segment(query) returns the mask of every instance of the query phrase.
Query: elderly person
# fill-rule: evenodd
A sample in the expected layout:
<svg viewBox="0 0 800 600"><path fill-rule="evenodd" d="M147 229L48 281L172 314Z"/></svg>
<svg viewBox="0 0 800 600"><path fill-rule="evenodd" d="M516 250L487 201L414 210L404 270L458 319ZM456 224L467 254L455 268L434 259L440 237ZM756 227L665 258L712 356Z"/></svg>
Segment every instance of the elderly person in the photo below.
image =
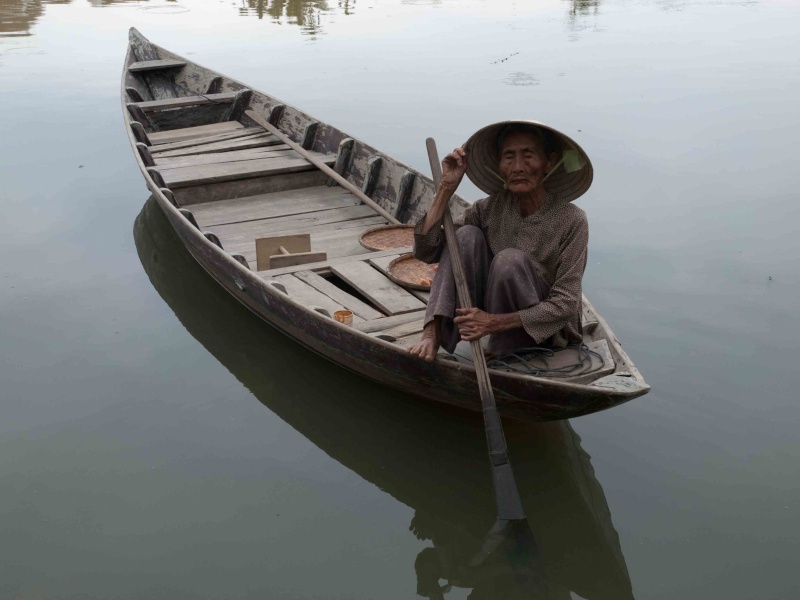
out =
<svg viewBox="0 0 800 600"><path fill-rule="evenodd" d="M428 361L434 360L440 346L452 354L459 340L478 340L488 335L488 355L497 357L526 347L543 346L559 349L581 341L582 279L587 260L588 224L584 211L570 202L584 193L592 182L592 169L587 156L573 140L551 128L531 122L517 121L486 126L444 158L442 179L428 213L416 224L414 256L428 263L439 262L426 313L422 340L408 351ZM454 278L442 227L443 214L465 173L490 196L471 205L456 223L458 240L474 308L458 308Z"/></svg>

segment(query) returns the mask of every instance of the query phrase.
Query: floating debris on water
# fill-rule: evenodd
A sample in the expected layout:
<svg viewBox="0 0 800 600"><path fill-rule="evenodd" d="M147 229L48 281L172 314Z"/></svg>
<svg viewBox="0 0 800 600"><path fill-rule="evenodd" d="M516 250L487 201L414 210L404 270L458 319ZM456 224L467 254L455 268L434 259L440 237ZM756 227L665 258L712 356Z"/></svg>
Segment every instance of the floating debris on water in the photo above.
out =
<svg viewBox="0 0 800 600"><path fill-rule="evenodd" d="M496 60L491 62L490 64L498 64L506 61L510 59L510 58L519 54L519 52L515 52L503 58L499 59Z"/></svg>

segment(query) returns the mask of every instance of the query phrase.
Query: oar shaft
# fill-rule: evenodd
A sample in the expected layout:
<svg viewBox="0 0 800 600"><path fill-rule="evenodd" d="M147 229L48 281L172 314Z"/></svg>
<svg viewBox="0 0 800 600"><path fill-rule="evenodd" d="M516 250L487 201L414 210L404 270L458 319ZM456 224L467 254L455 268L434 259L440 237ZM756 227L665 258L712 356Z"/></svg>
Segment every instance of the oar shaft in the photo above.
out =
<svg viewBox="0 0 800 600"><path fill-rule="evenodd" d="M489 376L485 357L480 340L472 340L470 344L482 403L487 443L489 450L498 515L499 520L521 520L526 518L508 457L507 447ZM444 213L444 229L446 242L454 275L458 299L461 307L468 308L473 306L466 278L461 254L449 206ZM426 144L435 187L439 187L442 175L438 152L433 138L427 138Z"/></svg>

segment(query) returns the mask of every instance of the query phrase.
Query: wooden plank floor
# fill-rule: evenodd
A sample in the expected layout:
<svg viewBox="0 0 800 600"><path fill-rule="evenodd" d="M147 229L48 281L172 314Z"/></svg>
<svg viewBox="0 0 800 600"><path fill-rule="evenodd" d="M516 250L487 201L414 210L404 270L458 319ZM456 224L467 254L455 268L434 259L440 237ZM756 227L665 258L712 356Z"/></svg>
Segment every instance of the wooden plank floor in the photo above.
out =
<svg viewBox="0 0 800 600"><path fill-rule="evenodd" d="M201 229L214 232L227 252L242 254L254 268L256 261L255 241L259 238L300 234L309 234L312 252L326 252L325 273L337 275L356 291L351 293L320 275L313 264L259 272L266 279L274 279L284 285L290 297L304 306L320 307L331 313L344 308L353 311L355 328L372 321L381 323L373 331L391 330L396 338L419 332L425 303L388 279L379 269L399 252L369 252L358 242L362 232L387 223L387 219L338 186L314 185L307 187L192 204L191 209ZM153 143L151 151L156 166L170 188L185 188L190 195L192 187L247 178L279 177L286 173L317 170L303 156L260 127L245 127L236 122L226 122L149 134ZM331 165L334 156L317 154ZM404 314L414 315L412 319L397 317Z"/></svg>
<svg viewBox="0 0 800 600"><path fill-rule="evenodd" d="M163 170L162 174L169 188L174 188L198 186L221 182L307 171L317 170L310 162L292 150L290 156L276 156L265 158L254 158L232 162L227 162L208 164L186 164ZM319 155L322 159L331 164L335 161L335 156Z"/></svg>
<svg viewBox="0 0 800 600"><path fill-rule="evenodd" d="M426 306L407 291L387 278L376 269L363 260L331 266L331 270L337 275L369 299L385 313L392 315L421 310Z"/></svg>
<svg viewBox="0 0 800 600"><path fill-rule="evenodd" d="M149 133L148 135L152 144L157 145L175 142L185 141L221 133L228 133L240 129L245 129L241 123L234 121L223 122L179 129Z"/></svg>

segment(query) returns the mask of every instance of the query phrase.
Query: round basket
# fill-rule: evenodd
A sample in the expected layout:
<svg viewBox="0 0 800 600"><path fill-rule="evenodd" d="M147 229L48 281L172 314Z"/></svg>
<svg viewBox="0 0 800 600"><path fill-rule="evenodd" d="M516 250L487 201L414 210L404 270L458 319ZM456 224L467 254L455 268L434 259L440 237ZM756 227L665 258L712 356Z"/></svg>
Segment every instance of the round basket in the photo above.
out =
<svg viewBox="0 0 800 600"><path fill-rule="evenodd" d="M439 265L425 263L415 258L409 253L400 256L391 261L387 268L387 276L396 283L404 287L424 291L429 291L431 287L431 283L422 283L425 281L432 282L434 276Z"/></svg>
<svg viewBox="0 0 800 600"><path fill-rule="evenodd" d="M368 250L377 251L389 250L409 247L413 245L413 241L414 227L409 225L383 225L365 231L359 238L359 243Z"/></svg>

